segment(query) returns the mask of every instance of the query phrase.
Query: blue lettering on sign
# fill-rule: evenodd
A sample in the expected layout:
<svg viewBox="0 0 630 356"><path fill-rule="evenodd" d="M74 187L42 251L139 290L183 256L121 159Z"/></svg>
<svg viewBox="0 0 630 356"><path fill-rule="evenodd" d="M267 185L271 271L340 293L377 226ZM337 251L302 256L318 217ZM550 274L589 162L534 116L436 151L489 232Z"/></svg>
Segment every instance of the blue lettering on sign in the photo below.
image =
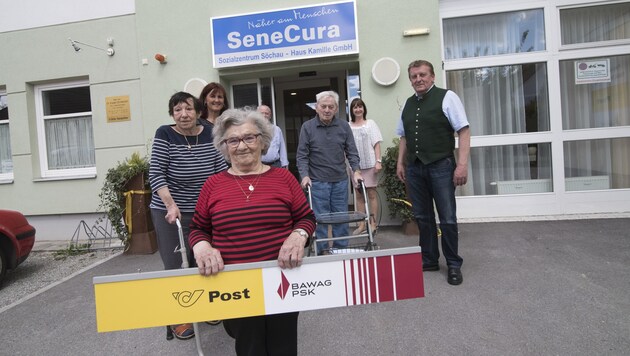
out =
<svg viewBox="0 0 630 356"><path fill-rule="evenodd" d="M212 18L213 49L214 55L226 55L259 50L279 49L290 47L305 46L328 43L332 44L343 41L357 41L356 26L356 21L353 1L260 13L219 18Z"/></svg>

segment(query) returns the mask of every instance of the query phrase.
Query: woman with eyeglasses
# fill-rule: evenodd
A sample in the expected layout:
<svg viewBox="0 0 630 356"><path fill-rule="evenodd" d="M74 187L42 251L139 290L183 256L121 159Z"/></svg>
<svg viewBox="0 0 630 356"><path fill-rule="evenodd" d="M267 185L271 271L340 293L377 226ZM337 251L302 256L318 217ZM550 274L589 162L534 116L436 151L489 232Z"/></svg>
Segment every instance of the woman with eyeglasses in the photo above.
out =
<svg viewBox="0 0 630 356"><path fill-rule="evenodd" d="M208 178L201 191L191 225L189 239L200 274L207 276L216 274L223 270L225 264L229 264L276 260L280 268L295 268L301 265L305 248L315 228L314 215L297 180L288 170L262 164L261 156L269 148L273 133L273 128L267 119L259 112L246 110L227 110L216 120L214 128L214 142L216 147L232 165L228 170ZM298 312L290 313L223 320L223 325L228 334L235 339L235 348L238 355L267 354L272 355L297 355L297 332Z"/></svg>
<svg viewBox="0 0 630 356"><path fill-rule="evenodd" d="M211 128L197 123L202 104L191 94L184 92L177 92L169 99L168 111L175 124L160 126L156 132L152 146L149 174L152 196L150 207L157 238L159 252L165 269L179 269L182 265L181 253L173 253L179 244L179 236L175 219L181 220L184 236L188 236L189 231L188 227L192 219L198 195L204 183L209 176L228 169L224 159L214 146ZM174 336L180 339L191 339L194 335L192 323L171 326ZM187 246L190 261L193 261L191 249Z"/></svg>

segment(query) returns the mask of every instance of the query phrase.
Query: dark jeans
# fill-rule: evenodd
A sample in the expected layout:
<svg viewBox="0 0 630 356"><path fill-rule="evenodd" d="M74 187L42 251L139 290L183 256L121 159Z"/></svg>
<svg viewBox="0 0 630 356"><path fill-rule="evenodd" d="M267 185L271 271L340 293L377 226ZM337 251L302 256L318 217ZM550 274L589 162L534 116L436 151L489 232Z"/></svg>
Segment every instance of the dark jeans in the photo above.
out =
<svg viewBox="0 0 630 356"><path fill-rule="evenodd" d="M453 181L453 175L456 164L453 157L448 157L424 166L417 158L413 163L408 164L406 174L406 182L409 196L412 204L413 213L419 228L419 243L422 249L423 265L437 265L440 254L438 244L437 229L434 206L438 213L440 223L442 251L446 260L448 267L461 267L463 260L458 254L458 232L456 212L455 187Z"/></svg>
<svg viewBox="0 0 630 356"><path fill-rule="evenodd" d="M227 334L235 339L235 348L238 356L271 355L269 356L296 355L298 349L297 342L298 312L261 316L224 320L223 324Z"/></svg>

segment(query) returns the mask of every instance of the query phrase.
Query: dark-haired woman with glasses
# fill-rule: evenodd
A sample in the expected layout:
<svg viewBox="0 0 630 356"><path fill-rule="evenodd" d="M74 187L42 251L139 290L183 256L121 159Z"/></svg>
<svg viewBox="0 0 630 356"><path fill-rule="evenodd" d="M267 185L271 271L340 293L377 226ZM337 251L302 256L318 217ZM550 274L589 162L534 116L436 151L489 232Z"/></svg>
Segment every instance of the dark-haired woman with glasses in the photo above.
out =
<svg viewBox="0 0 630 356"><path fill-rule="evenodd" d="M214 134L214 144L232 165L228 170L208 178L201 191L190 228L189 242L193 249L199 273L206 276L219 273L228 264L276 260L280 268L293 268L301 265L305 247L315 228L315 219L301 186L288 170L262 164L261 156L269 148L274 128L260 112L244 110L227 110L215 121ZM223 325L228 334L235 339L236 355L266 354L271 355L297 355L297 332L298 312L290 313L223 320Z"/></svg>

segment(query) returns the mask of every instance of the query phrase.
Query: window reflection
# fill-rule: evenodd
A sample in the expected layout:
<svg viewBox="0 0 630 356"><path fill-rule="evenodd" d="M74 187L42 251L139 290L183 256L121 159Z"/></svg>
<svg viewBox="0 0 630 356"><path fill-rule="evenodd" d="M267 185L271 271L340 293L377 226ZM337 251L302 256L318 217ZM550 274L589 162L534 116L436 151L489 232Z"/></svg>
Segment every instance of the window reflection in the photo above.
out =
<svg viewBox="0 0 630 356"><path fill-rule="evenodd" d="M445 52L444 56L446 60L525 52L540 51L545 50L544 19L542 8L533 10L521 11L447 19L443 20Z"/></svg>
<svg viewBox="0 0 630 356"><path fill-rule="evenodd" d="M630 138L624 138L572 141L564 142L564 156L565 176L567 180L566 191L585 190L630 188Z"/></svg>
<svg viewBox="0 0 630 356"><path fill-rule="evenodd" d="M11 173L13 169L12 157L10 139L9 123L8 102L7 97L5 93L0 92L0 174Z"/></svg>
<svg viewBox="0 0 630 356"><path fill-rule="evenodd" d="M563 130L603 127L625 126L630 125L630 75L630 55L560 61L561 93ZM609 78L594 79L589 82L581 82L576 79L576 67L581 63L591 63L589 62L605 63L609 68ZM598 74L594 72L593 77Z"/></svg>
<svg viewBox="0 0 630 356"><path fill-rule="evenodd" d="M551 180L552 176L551 169L551 143L546 143L476 147L470 150L469 181L465 186L458 188L458 195L486 195L552 192Z"/></svg>
<svg viewBox="0 0 630 356"><path fill-rule="evenodd" d="M561 36L563 45L626 39L630 39L630 2L624 2L622 3L566 9L560 10Z"/></svg>
<svg viewBox="0 0 630 356"><path fill-rule="evenodd" d="M238 84L232 86L234 108L242 108L246 107L255 108L258 106L258 85L255 81L254 83Z"/></svg>
<svg viewBox="0 0 630 356"><path fill-rule="evenodd" d="M528 64L493 67L487 67L447 72L447 86L460 96L466 110L471 127L471 135L490 135L550 131L546 63L533 63Z"/></svg>

